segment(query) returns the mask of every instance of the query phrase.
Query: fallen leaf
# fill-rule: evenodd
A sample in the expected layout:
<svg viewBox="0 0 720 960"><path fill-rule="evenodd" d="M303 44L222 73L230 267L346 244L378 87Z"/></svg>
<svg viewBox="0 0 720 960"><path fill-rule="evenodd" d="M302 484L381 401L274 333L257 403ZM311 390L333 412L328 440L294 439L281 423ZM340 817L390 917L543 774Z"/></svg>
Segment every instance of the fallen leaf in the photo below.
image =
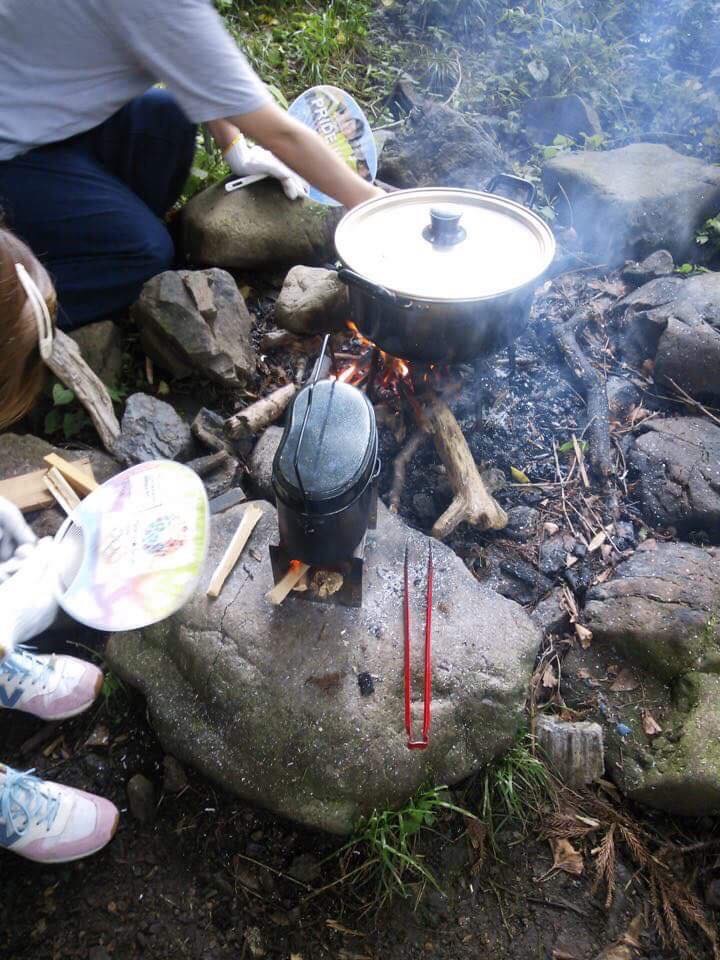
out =
<svg viewBox="0 0 720 960"><path fill-rule="evenodd" d="M638 681L630 668L625 667L621 669L616 678L609 689L613 692L630 692L636 690L640 685Z"/></svg>
<svg viewBox="0 0 720 960"><path fill-rule="evenodd" d="M662 733L662 728L648 710L642 710L642 723L644 732L648 736L655 736Z"/></svg>
<svg viewBox="0 0 720 960"><path fill-rule="evenodd" d="M593 537L588 546L588 552L592 553L596 551L606 540L608 535L607 535L606 531L602 530L597 534Z"/></svg>
<svg viewBox="0 0 720 960"><path fill-rule="evenodd" d="M557 678L554 671L553 665L549 664L545 669L542 679L543 688L554 688L557 684Z"/></svg>
<svg viewBox="0 0 720 960"><path fill-rule="evenodd" d="M584 870L584 863L581 855L566 838L551 838L549 841L553 855L553 866L554 868L575 876L581 875Z"/></svg>
<svg viewBox="0 0 720 960"><path fill-rule="evenodd" d="M553 522L548 521L543 524L543 528L545 533L549 536L553 536L558 533L560 529L559 525Z"/></svg>
<svg viewBox="0 0 720 960"><path fill-rule="evenodd" d="M567 951L562 949L554 948L552 952L552 960L580 960L577 954L571 953Z"/></svg>
<svg viewBox="0 0 720 960"><path fill-rule="evenodd" d="M567 586L563 586L563 603L571 616L577 618L578 614L578 609L573 595Z"/></svg>
<svg viewBox="0 0 720 960"><path fill-rule="evenodd" d="M570 568L579 562L579 558L571 554L566 554L566 568Z"/></svg>
<svg viewBox="0 0 720 960"><path fill-rule="evenodd" d="M633 960L637 953L641 949L640 936L644 927L644 920L642 914L638 914L633 920L625 933L613 944L606 948L597 956L596 960Z"/></svg>
<svg viewBox="0 0 720 960"><path fill-rule="evenodd" d="M591 675L589 671L585 668L581 668L577 670L576 675L578 679L589 679Z"/></svg>
<svg viewBox="0 0 720 960"><path fill-rule="evenodd" d="M514 467L510 468L511 475L513 479L516 483L525 484L529 484L530 482L528 476L522 471Z"/></svg>
<svg viewBox="0 0 720 960"><path fill-rule="evenodd" d="M574 626L575 633L583 649L588 649L590 646L592 641L593 635L591 630L583 625L576 622Z"/></svg>

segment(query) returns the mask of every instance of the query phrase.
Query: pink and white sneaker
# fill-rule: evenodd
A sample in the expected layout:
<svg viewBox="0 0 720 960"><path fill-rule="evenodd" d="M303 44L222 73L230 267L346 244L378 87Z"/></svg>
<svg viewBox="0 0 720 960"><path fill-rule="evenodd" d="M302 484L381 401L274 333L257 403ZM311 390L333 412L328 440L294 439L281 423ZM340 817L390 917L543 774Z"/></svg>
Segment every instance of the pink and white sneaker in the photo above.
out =
<svg viewBox="0 0 720 960"><path fill-rule="evenodd" d="M32 775L32 771L23 773L0 764L0 846L36 862L50 864L74 861L98 852L111 840L116 831L120 813L111 802L85 792L40 779Z"/></svg>
<svg viewBox="0 0 720 960"><path fill-rule="evenodd" d="M0 661L0 707L28 712L43 720L50 721L64 720L80 714L94 702L100 692L103 681L103 672L88 662L66 655L38 655L30 653L26 648L20 646Z"/></svg>

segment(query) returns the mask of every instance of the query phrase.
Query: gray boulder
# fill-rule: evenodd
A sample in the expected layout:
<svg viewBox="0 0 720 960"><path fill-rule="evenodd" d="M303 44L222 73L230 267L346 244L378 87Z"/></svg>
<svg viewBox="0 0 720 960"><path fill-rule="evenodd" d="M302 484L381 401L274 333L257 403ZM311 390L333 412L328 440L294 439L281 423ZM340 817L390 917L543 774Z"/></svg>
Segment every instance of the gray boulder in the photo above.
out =
<svg viewBox="0 0 720 960"><path fill-rule="evenodd" d="M720 428L705 418L676 417L668 419L647 421L644 432L636 440L630 455L630 462L640 475L639 491L644 515L651 524L673 528L683 535L695 532L703 532L714 542L720 542Z"/></svg>
<svg viewBox="0 0 720 960"><path fill-rule="evenodd" d="M685 544L647 542L631 558L618 566L614 580L590 588L585 608L585 619L593 634L593 643L586 649L575 648L565 662L563 691L568 705L587 712L603 725L608 770L624 793L636 801L674 814L694 816L720 813L720 629L716 613L720 608L720 552L716 549L703 549Z"/></svg>
<svg viewBox="0 0 720 960"><path fill-rule="evenodd" d="M220 268L202 271L167 271L154 277L145 284L138 300L132 307L131 315L139 328L142 347L150 357L176 377L182 377L197 373L225 386L236 386L254 374L256 362L251 343L252 321L242 296L230 274Z"/></svg>
<svg viewBox="0 0 720 960"><path fill-rule="evenodd" d="M714 618L720 607L720 552L681 543L654 543L641 545L633 555L617 567L616 576L606 583L594 586L588 591L585 614L595 642L612 643L633 662L666 682L688 671L720 671L720 631Z"/></svg>
<svg viewBox="0 0 720 960"><path fill-rule="evenodd" d="M121 377L123 361L122 338L120 328L112 321L108 320L90 324L69 333L69 335L79 347L82 357L99 378L109 387L116 387Z"/></svg>
<svg viewBox="0 0 720 960"><path fill-rule="evenodd" d="M276 180L266 180L231 193L226 193L223 182L210 187L193 198L183 209L182 220L184 247L189 262L201 266L215 266L235 270L253 270L298 264L319 265L334 259L334 229L342 213L342 209L329 207L309 200L288 200Z"/></svg>
<svg viewBox="0 0 720 960"><path fill-rule="evenodd" d="M594 107L576 93L562 96L547 96L528 100L522 105L520 113L522 126L536 143L551 144L556 135L567 136L581 143L583 134L589 137L602 134L602 128L599 116Z"/></svg>
<svg viewBox="0 0 720 960"><path fill-rule="evenodd" d="M448 107L432 105L424 105L414 110L404 125L387 140L381 153L378 175L380 180L400 188L443 186L481 188L496 174L506 169L508 165L493 131L487 126Z"/></svg>
<svg viewBox="0 0 720 960"><path fill-rule="evenodd" d="M322 268L296 266L288 274L275 306L275 320L280 327L297 334L314 334L338 331L346 329L349 313L349 300L347 286L339 280L336 271Z"/></svg>
<svg viewBox="0 0 720 960"><path fill-rule="evenodd" d="M539 632L520 607L481 587L450 548L434 541L435 575L433 639L433 719L428 750L421 752L407 750L403 712L402 573L406 542L412 556L414 725L421 723L423 584L429 539L380 508L378 529L368 545L364 602L361 610L311 603L291 595L279 608L269 605L264 595L273 584L267 547L278 537L275 509L263 502L264 515L217 601L205 597L207 583L242 515L243 506L213 518L213 534L205 575L195 596L176 617L148 629L112 637L107 653L112 669L146 694L154 725L164 749L238 795L309 826L347 834L361 815L405 800L424 783L457 783L511 744L522 718L527 686L540 639ZM375 679L374 693L362 697L357 677L367 672Z"/></svg>
<svg viewBox="0 0 720 960"><path fill-rule="evenodd" d="M720 209L720 168L680 154L661 144L639 143L611 151L585 151L557 156L548 162L543 173L543 183L549 196L566 197L572 212L572 222L585 250L610 266L621 265L628 259L640 259L661 248L668 249L680 262L696 252L695 232L704 221Z"/></svg>
<svg viewBox="0 0 720 960"><path fill-rule="evenodd" d="M249 459L248 466L249 477L254 488L260 497L273 503L275 502L275 496L272 484L272 469L275 456L283 435L283 428L272 426L266 429L256 444Z"/></svg>
<svg viewBox="0 0 720 960"><path fill-rule="evenodd" d="M673 274L674 268L674 261L671 253L666 250L658 250L640 262L628 261L622 271L622 279L634 284L643 284L655 279Z"/></svg>
<svg viewBox="0 0 720 960"><path fill-rule="evenodd" d="M190 452L192 443L191 427L183 421L173 407L155 397L137 392L128 398L121 426L121 433L115 449L116 455L127 465L158 459L186 459Z"/></svg>
<svg viewBox="0 0 720 960"><path fill-rule="evenodd" d="M720 272L709 272L685 279L675 276L652 280L613 305L612 313L620 322L623 354L632 361L637 362L648 358L655 359L655 378L661 385L673 381L693 396L714 399L720 396L720 377L716 374L720 368Z"/></svg>

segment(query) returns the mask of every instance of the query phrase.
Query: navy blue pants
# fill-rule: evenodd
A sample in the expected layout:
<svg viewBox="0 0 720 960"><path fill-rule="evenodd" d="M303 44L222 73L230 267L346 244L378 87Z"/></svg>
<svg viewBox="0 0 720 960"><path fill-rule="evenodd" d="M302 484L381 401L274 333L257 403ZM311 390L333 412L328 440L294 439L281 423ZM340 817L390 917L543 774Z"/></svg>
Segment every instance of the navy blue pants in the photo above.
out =
<svg viewBox="0 0 720 960"><path fill-rule="evenodd" d="M161 89L153 89L129 103L100 126L68 140L40 147L12 160L0 162L0 204L6 225L25 241L44 264L56 285L60 307L58 323L63 329L73 329L93 321L118 315L136 299L145 280L174 265L174 246L162 217L179 197L193 160L196 131L169 93Z"/></svg>

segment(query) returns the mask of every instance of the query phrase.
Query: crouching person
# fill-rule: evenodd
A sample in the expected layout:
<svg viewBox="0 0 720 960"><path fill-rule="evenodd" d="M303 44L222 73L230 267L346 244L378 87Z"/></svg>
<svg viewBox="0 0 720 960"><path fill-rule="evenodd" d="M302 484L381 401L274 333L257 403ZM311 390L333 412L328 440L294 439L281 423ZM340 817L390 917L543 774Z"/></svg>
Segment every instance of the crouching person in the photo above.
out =
<svg viewBox="0 0 720 960"><path fill-rule="evenodd" d="M103 675L97 667L72 656L34 654L25 644L52 625L59 610L56 599L64 556L51 539L38 540L16 507L0 497L0 708L27 712L45 721L57 721L76 716L92 705L101 690ZM105 799L33 776L33 771L17 771L0 762L0 846L31 860L46 863L60 863L79 859L102 849L114 835L120 817L115 806ZM43 385L43 356L52 344L55 296L50 278L28 248L9 232L0 228L0 429L23 416L31 408Z"/></svg>

